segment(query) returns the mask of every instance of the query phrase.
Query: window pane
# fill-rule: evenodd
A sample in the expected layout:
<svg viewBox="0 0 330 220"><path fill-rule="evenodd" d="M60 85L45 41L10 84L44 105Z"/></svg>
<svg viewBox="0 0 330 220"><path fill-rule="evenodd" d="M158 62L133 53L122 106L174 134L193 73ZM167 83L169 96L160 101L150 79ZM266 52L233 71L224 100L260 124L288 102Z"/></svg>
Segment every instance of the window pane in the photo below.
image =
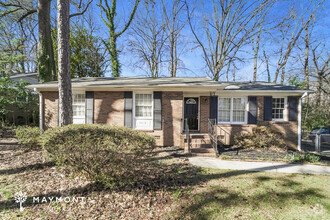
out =
<svg viewBox="0 0 330 220"><path fill-rule="evenodd" d="M231 98L219 98L218 105L218 121L221 122L230 122L230 116L231 102Z"/></svg>
<svg viewBox="0 0 330 220"><path fill-rule="evenodd" d="M152 117L152 94L135 94L135 116L138 117Z"/></svg>
<svg viewBox="0 0 330 220"><path fill-rule="evenodd" d="M285 100L284 98L273 98L272 111L272 118L275 119L284 119Z"/></svg>
<svg viewBox="0 0 330 220"><path fill-rule="evenodd" d="M81 117L81 118L85 117L85 94L72 94L72 98L73 116L76 117Z"/></svg>

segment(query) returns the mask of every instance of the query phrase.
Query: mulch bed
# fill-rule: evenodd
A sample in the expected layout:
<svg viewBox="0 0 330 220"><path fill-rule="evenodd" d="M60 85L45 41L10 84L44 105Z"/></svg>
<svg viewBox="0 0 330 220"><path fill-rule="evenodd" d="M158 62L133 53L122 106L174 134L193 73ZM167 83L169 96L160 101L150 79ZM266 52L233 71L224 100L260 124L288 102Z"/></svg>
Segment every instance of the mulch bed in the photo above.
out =
<svg viewBox="0 0 330 220"><path fill-rule="evenodd" d="M269 161L288 162L286 158L285 157L293 154L294 153L299 153L299 151L290 150L272 149L242 149L235 146L225 146L221 148L220 149L220 158L225 159L239 160L258 161ZM330 159L329 155L317 154L320 158L320 163L330 164ZM313 152L305 151L303 152L307 152L311 153Z"/></svg>

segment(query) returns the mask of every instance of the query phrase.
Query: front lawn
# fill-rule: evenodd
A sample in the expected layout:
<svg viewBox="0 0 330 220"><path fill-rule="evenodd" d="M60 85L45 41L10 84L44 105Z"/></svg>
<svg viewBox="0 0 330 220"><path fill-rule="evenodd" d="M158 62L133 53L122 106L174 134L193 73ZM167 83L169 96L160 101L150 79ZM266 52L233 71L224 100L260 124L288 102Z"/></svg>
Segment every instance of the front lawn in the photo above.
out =
<svg viewBox="0 0 330 220"><path fill-rule="evenodd" d="M150 174L149 184L145 183L128 188L116 188L109 190L100 185L94 183L82 176L73 176L69 169L60 168L43 158L42 152L37 150L25 151L11 141L10 143L0 144L0 219L94 219L98 218L105 219L229 219L237 218L242 219L330 219L330 193L329 188L330 176L316 175L285 174L258 172L251 172L205 169L190 166L184 157L178 157L180 151L174 148L159 148L157 159L161 165L159 171L162 175L156 175ZM27 199L23 204L24 212L20 211L19 204L15 202L15 194L20 191L26 193ZM85 202L49 202L51 197L60 197L72 199L80 197L85 198ZM36 197L40 198L39 202L32 200Z"/></svg>

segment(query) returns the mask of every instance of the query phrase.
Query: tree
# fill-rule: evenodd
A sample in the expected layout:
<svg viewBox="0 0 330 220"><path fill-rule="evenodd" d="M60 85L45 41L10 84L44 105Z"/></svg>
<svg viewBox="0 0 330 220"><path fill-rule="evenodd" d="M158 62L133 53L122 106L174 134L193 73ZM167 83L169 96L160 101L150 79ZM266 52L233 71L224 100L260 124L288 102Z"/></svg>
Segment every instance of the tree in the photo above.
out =
<svg viewBox="0 0 330 220"><path fill-rule="evenodd" d="M178 66L179 57L178 50L178 43L181 36L180 34L182 30L185 26L187 22L187 19L183 20L181 14L182 16L185 6L185 2L182 0L173 0L173 2L170 10L167 10L167 8L166 4L164 0L162 0L163 13L165 20L165 30L169 44L170 59L169 62L170 76L172 77L176 77Z"/></svg>
<svg viewBox="0 0 330 220"><path fill-rule="evenodd" d="M140 10L137 15L135 24L131 28L132 30L129 34L129 49L132 53L138 57L137 61L134 65L143 70L152 77L158 77L159 73L160 65L164 62L165 44L167 39L164 30L165 29L164 24L159 16L155 13L156 3L148 2L144 5L146 6Z"/></svg>
<svg viewBox="0 0 330 220"><path fill-rule="evenodd" d="M70 37L70 66L71 78L84 77L100 77L104 76L105 70L107 66L108 60L106 60L106 51L101 47L103 44L100 38L93 35L92 30L87 28L82 24L78 22L71 26ZM54 49L57 50L57 33L56 29L53 29L53 41ZM55 63L58 63L58 59L55 53Z"/></svg>
<svg viewBox="0 0 330 220"><path fill-rule="evenodd" d="M73 120L72 103L71 76L70 75L70 23L69 19L70 5L69 1L65 0L58 0L57 4L58 12L58 80L59 102L59 126L67 125L72 123Z"/></svg>
<svg viewBox="0 0 330 220"><path fill-rule="evenodd" d="M135 0L134 6L129 18L128 22L124 25L124 28L120 31L115 30L117 29L115 23L115 18L117 14L116 10L117 8L117 0L110 0L111 6L110 5L108 1L109 0L99 0L99 6L101 10L101 18L109 30L109 40L105 41L104 42L105 45L110 55L111 61L111 68L113 77L119 77L120 75L120 64L118 56L117 43L117 39L127 30L131 23L133 19L138 6L141 0ZM102 11L106 16L106 18L105 19L102 15ZM106 5L103 5L103 1L104 3Z"/></svg>
<svg viewBox="0 0 330 220"><path fill-rule="evenodd" d="M317 91L316 92L316 106L322 106L327 107L327 105L321 105L324 103L321 103L322 94L324 94L325 98L325 102L328 96L329 98L330 90L330 68L329 70L330 55L328 51L324 53L325 46L320 43L312 49L313 61L315 72L314 78L315 76L317 80L316 87ZM318 46L319 47L322 47L321 48L318 54L317 52Z"/></svg>
<svg viewBox="0 0 330 220"><path fill-rule="evenodd" d="M257 81L257 70L258 62L259 54L258 56L260 45L261 35L264 30L264 26L266 15L267 17L268 12L272 7L275 2L273 0L271 3L267 5L261 13L259 13L259 17L256 19L258 19L259 27L257 28L257 32L255 36L255 40L253 37L252 40L252 47L254 55L254 63L253 80L254 82Z"/></svg>
<svg viewBox="0 0 330 220"><path fill-rule="evenodd" d="M38 61L37 61L39 76L39 82L45 82L57 79L56 69L54 57L54 53L52 45L51 30L51 25L50 12L51 0L28 0L24 1L18 0L8 0L4 1L0 0L0 6L5 8L4 12L0 14L0 17L4 17L15 13L19 13L19 16L17 20L18 23L22 23L26 18L33 16L36 12L38 15L38 26L39 28L38 33L39 37L38 48ZM83 0L73 0L69 1L76 6L76 12L70 15L70 18L84 14L91 3L93 0L88 0L85 5Z"/></svg>
<svg viewBox="0 0 330 220"><path fill-rule="evenodd" d="M215 81L218 81L221 75L221 71L232 61L239 59L236 55L239 50L245 45L247 44L250 39L255 33L255 29L260 25L255 19L258 14L262 12L267 5L271 4L272 1L264 0L259 3L259 1L231 0L214 0L212 4L211 14L205 13L205 6L202 1L202 18L199 20L203 27L198 27L204 31L195 32L196 28L193 25L193 17L187 3L188 22L191 30L197 42L197 45L202 49L203 57L207 67Z"/></svg>
<svg viewBox="0 0 330 220"><path fill-rule="evenodd" d="M285 71L286 65L293 49L301 34L310 23L314 17L317 10L324 2L323 0L314 5L315 1L310 1L309 5L304 11L300 17L293 11L289 12L291 13L288 20L278 27L281 34L281 46L279 54L279 58L277 63L277 67L275 71L274 81L272 82L276 83L281 70L281 79L280 83L284 85L285 75ZM307 21L303 22L305 17L307 17Z"/></svg>
<svg viewBox="0 0 330 220"><path fill-rule="evenodd" d="M38 24L39 28L38 34L39 32L38 55L38 64L39 80L41 83L44 82L55 80L57 79L56 69L55 64L53 46L52 42L51 33L50 12L51 0L38 0Z"/></svg>

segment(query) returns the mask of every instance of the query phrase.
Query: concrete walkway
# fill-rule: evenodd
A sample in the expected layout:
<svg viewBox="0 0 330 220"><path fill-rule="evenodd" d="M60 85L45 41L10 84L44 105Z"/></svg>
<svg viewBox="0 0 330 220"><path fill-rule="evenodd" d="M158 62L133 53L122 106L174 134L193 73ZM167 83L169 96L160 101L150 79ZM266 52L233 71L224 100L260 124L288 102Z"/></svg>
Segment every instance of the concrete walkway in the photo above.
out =
<svg viewBox="0 0 330 220"><path fill-rule="evenodd" d="M268 162L254 162L234 161L222 160L217 158L201 157L190 157L189 160L192 165L197 166L209 168L224 169L236 170L257 171L273 172L286 173L296 173L313 174L317 174L330 175L330 166L307 165L297 164L276 163Z"/></svg>

